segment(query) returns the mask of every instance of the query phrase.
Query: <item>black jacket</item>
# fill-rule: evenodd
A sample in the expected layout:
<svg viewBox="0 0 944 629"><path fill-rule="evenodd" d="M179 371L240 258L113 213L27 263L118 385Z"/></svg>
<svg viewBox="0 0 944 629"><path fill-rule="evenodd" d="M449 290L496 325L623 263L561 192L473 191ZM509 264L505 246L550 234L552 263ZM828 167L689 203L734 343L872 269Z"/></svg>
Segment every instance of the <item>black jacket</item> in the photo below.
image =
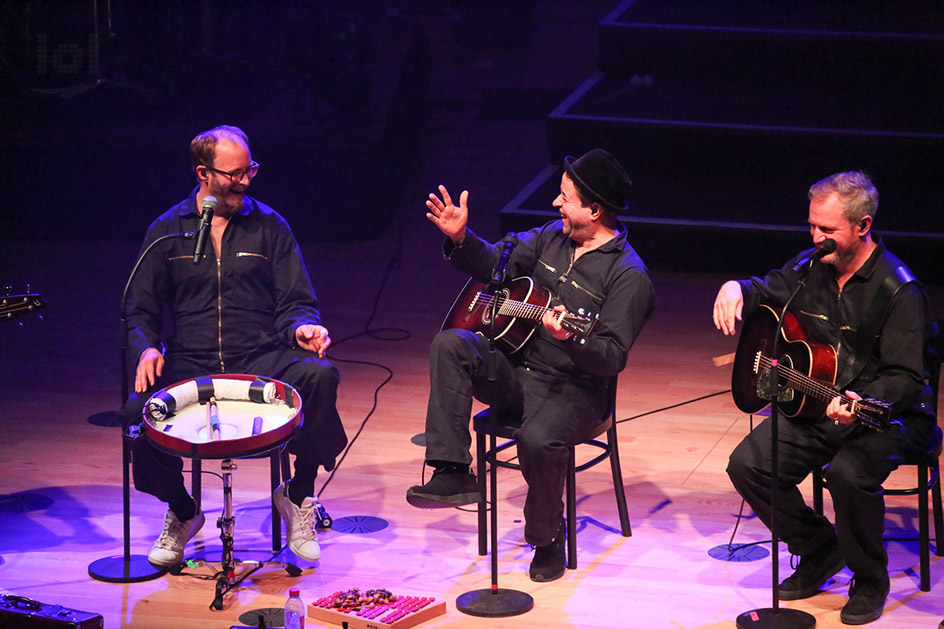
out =
<svg viewBox="0 0 944 629"><path fill-rule="evenodd" d="M212 244L208 243L206 257L193 264L194 240L175 238L159 243L143 260L129 292L128 308L129 344L135 361L147 347L161 348L164 341L169 350L219 361L219 372L225 372L227 357L245 356L277 344L295 346L295 329L304 324L321 324L316 298L297 243L286 221L271 208L249 197L245 197L243 210L232 218L223 234L221 255L218 264ZM142 250L162 235L197 230L198 220L195 189L189 197L160 216L149 226ZM174 330L164 330L161 310L167 306Z"/></svg>
<svg viewBox="0 0 944 629"><path fill-rule="evenodd" d="M618 374L625 367L629 351L653 308L654 289L644 263L627 241L625 228L619 223L617 236L602 246L583 255L571 266L574 244L562 231L562 221L556 220L534 229L518 233L518 243L509 260L507 277L529 276L553 294L555 303L561 303L571 312L599 313L599 320L592 335L583 342L575 340L562 341L555 339L540 324L531 340L515 357L537 370L568 376L586 375L605 378ZM501 252L501 243L490 245L469 230L461 246L455 248L447 238L443 253L459 269L482 281L488 281L493 267Z"/></svg>
<svg viewBox="0 0 944 629"><path fill-rule="evenodd" d="M868 260L840 289L832 266L816 262L810 270L807 285L800 290L790 308L808 338L817 343L830 345L837 349L838 374L836 384L840 390L851 390L863 396L885 400L892 403L898 413L912 411L928 416L930 412L927 402L925 351L929 338L927 297L921 284L915 281L903 284L878 316L885 318L873 324L864 320L882 284L903 264L879 243ZM781 307L802 278L793 266L810 251L800 254L781 268L770 272L762 279L756 277L740 282L745 301L743 313L746 317L762 302ZM868 324L876 331L867 339L857 332Z"/></svg>

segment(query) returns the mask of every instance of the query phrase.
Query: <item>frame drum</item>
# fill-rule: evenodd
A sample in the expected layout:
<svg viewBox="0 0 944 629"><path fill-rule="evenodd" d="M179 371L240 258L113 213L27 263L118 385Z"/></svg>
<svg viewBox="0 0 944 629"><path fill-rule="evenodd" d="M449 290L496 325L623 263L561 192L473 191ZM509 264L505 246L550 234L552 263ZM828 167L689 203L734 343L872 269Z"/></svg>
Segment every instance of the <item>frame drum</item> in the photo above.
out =
<svg viewBox="0 0 944 629"><path fill-rule="evenodd" d="M303 421L301 397L293 387L275 379L243 374L218 374L178 382L157 392L148 399L143 410L145 433L154 445L166 452L183 457L219 459L247 457L270 450L288 441ZM215 413L211 413L211 397L216 401Z"/></svg>

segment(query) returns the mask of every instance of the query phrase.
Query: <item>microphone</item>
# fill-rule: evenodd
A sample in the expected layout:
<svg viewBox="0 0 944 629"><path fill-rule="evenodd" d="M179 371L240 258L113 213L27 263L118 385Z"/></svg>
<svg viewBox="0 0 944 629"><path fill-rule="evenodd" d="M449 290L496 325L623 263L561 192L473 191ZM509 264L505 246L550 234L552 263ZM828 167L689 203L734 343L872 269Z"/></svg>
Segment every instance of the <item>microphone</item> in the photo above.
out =
<svg viewBox="0 0 944 629"><path fill-rule="evenodd" d="M814 262L835 251L837 247L835 240L827 238L812 251L807 255L800 259L792 268L796 271L800 271L804 269L809 270Z"/></svg>
<svg viewBox="0 0 944 629"><path fill-rule="evenodd" d="M198 228L193 259L193 263L196 265L203 256L207 237L209 233L213 216L218 204L216 197L212 196L206 196L202 201L202 211L200 223Z"/></svg>
<svg viewBox="0 0 944 629"><path fill-rule="evenodd" d="M508 260L512 252L518 244L518 237L513 233L509 233L503 241L504 243L501 255L492 272L491 283L499 286L503 283Z"/></svg>

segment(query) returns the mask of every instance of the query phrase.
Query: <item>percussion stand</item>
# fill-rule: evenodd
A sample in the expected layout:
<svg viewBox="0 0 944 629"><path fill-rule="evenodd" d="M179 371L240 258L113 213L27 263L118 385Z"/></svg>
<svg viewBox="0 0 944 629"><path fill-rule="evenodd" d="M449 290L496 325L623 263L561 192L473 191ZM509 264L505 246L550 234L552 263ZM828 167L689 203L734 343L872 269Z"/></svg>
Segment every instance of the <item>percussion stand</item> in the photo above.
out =
<svg viewBox="0 0 944 629"><path fill-rule="evenodd" d="M126 432L123 428L122 437L123 503L123 522L124 550L123 555L105 557L92 562L88 568L88 573L91 578L101 581L113 583L133 583L151 580L164 576L166 569L156 568L149 563L146 556L130 554L130 476L131 454L130 441L138 436L138 426L129 426ZM193 239L196 232L182 232L164 235L150 244L139 257L134 266L122 293L120 312L121 332L120 364L121 380L121 405L126 403L129 393L129 380L127 366L127 354L128 338L126 305L128 292L132 281L145 257L157 243L174 238Z"/></svg>
<svg viewBox="0 0 944 629"><path fill-rule="evenodd" d="M232 503L232 476L237 467L228 457L222 461L221 465L223 484L223 507L221 515L217 520L217 524L220 529L220 537L222 544L222 551L221 570L214 575L216 582L215 598L211 604L211 609L219 610L223 609L223 596L255 572L264 567L284 569L293 578L301 575L302 571L297 566L284 562L271 561L281 550L272 555L271 559L262 562L235 560L233 555L235 520ZM253 567L237 575L238 569L244 565Z"/></svg>
<svg viewBox="0 0 944 629"><path fill-rule="evenodd" d="M784 319L789 306L798 293L806 285L806 275L804 275L782 308L772 344L769 388L771 433L771 488L770 495L771 517L770 527L771 537L771 553L772 607L746 611L737 617L736 622L737 629L813 629L817 623L815 617L808 613L797 609L779 607L779 540L777 526L777 499L779 491L779 451L778 436L779 402L789 399L789 392L779 379L779 345Z"/></svg>

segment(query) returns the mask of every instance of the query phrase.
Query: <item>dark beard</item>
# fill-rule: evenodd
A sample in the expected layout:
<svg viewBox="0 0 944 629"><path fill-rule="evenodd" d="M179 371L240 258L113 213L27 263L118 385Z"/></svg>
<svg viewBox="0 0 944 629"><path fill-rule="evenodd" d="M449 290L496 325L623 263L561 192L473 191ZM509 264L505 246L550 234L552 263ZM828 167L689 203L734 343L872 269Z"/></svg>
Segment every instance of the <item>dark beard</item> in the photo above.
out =
<svg viewBox="0 0 944 629"><path fill-rule="evenodd" d="M834 254L830 254L835 258L831 261L823 262L834 267L847 268L855 258L861 248L863 243L858 240L855 244L848 248L838 249Z"/></svg>

